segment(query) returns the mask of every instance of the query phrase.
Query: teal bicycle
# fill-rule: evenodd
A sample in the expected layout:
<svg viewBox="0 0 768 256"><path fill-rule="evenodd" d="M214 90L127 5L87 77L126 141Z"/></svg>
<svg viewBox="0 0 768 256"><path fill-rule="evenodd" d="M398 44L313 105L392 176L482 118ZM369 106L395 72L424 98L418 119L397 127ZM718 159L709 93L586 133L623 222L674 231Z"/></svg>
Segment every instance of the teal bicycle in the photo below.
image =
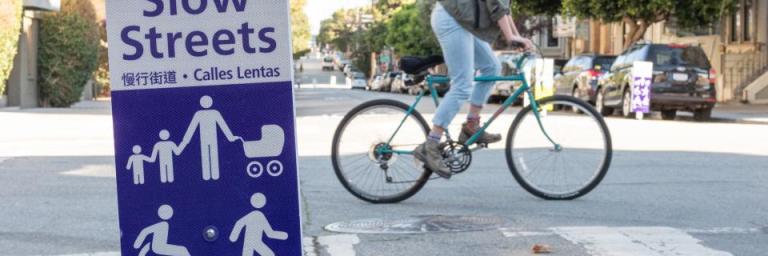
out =
<svg viewBox="0 0 768 256"><path fill-rule="evenodd" d="M522 70L523 64L534 55L525 52L515 63L518 71L516 75L495 77L476 77L474 81L508 81L520 83L519 87L484 124L481 129L463 144L456 141L446 132L446 142L441 144L444 160L454 174L464 173L471 165L474 152L489 146L475 143L481 134L524 93L531 103L518 112L507 132L505 153L508 166L515 179L528 192L538 197L549 200L571 200L587 194L599 184L606 174L612 160L612 145L610 133L601 115L588 103L570 96L555 96L539 99L535 98ZM428 70L444 62L441 56L433 56L428 58L404 57L400 68L414 76L414 83L418 84L426 80L426 88L417 95L415 102L409 105L394 100L382 99L365 102L347 113L337 128L332 143L332 163L339 181L354 196L371 203L397 203L415 195L431 178L433 173L414 157L413 150L424 141L430 129L428 123L416 108L428 92L435 106L440 105L434 84L451 82L447 76L429 74Z"/></svg>

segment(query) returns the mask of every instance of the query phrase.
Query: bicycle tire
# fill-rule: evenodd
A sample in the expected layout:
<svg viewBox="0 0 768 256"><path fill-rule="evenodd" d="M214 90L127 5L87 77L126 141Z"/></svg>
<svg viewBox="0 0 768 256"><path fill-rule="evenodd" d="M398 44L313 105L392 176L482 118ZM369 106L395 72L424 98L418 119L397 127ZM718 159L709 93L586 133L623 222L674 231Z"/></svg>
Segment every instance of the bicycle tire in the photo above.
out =
<svg viewBox="0 0 768 256"><path fill-rule="evenodd" d="M582 187L572 192L560 194L549 193L538 188L525 178L515 164L515 151L513 147L521 124L526 115L532 111L532 107L530 105L524 108L518 113L511 126L508 132L505 152L509 168L515 179L526 191L533 195L546 200L572 200L583 196L595 189L599 183L603 180L610 166L612 159L612 144L610 132L601 114L596 111L591 105L581 100L570 96L560 95L540 99L538 102L540 106L545 106L551 103L558 102L567 102L580 107L585 113L580 113L583 115L589 115L595 120L604 140L605 152L603 157L601 166L597 169L597 173Z"/></svg>
<svg viewBox="0 0 768 256"><path fill-rule="evenodd" d="M356 197L364 201L375 204L394 203L398 203L411 197L417 193L425 185L432 173L431 171L426 168L421 167L421 173L411 186L399 193L387 196L375 195L356 186L350 183L348 177L346 177L340 163L339 144L346 128L355 117L362 112L374 108L392 108L402 110L404 115L407 111L411 107L399 101L384 99L379 99L366 102L359 105L347 113L338 126L334 135L332 147L332 162L336 176L347 191ZM429 126L421 114L414 109L411 114L424 134L423 138L425 138L429 131Z"/></svg>

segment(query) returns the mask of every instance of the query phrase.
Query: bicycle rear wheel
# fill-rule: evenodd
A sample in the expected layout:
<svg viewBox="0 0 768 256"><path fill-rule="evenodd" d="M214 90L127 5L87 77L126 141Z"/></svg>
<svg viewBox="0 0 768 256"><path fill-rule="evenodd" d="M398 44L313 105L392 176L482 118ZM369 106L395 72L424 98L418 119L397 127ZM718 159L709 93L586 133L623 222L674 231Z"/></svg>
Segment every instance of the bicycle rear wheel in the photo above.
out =
<svg viewBox="0 0 768 256"><path fill-rule="evenodd" d="M593 190L605 176L612 160L612 145L610 133L601 115L584 101L568 96L554 96L540 100L541 127L530 105L522 110L515 119L508 132L506 150L506 156L509 167L517 182L528 192L538 197L549 200L571 200L582 196ZM575 111L547 112L546 109L567 109Z"/></svg>
<svg viewBox="0 0 768 256"><path fill-rule="evenodd" d="M374 100L360 105L349 112L340 123L334 135L332 149L332 162L337 177L344 187L352 194L362 200L373 203L394 203L402 201L412 196L420 190L428 180L431 172L415 159L411 152L424 141L429 129L428 125L422 116L414 110L411 114L407 116L409 106L397 101L389 100Z"/></svg>

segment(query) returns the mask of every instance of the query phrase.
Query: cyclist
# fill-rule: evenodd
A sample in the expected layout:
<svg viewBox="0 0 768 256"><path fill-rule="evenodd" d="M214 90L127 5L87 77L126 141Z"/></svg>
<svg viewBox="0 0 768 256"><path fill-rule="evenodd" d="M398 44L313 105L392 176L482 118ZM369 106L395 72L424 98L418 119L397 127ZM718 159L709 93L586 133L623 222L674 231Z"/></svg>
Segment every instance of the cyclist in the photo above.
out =
<svg viewBox="0 0 768 256"><path fill-rule="evenodd" d="M501 33L509 46L513 43L525 45L526 48L532 48L532 42L520 35L509 14L509 0L438 0L431 15L431 26L441 46L451 82L451 88L439 106L433 119L433 126L425 142L415 149L415 157L426 164L429 169L443 178L449 179L452 173L444 162L439 145L445 130L458 112L465 101L470 99L470 111L460 133L459 142L467 141L480 127L480 113L489 96L495 82L479 82L473 86L475 73L479 71L481 76L498 76L500 72L500 65L491 48L490 43L497 39ZM484 133L478 139L477 143L493 143L501 140L501 134Z"/></svg>

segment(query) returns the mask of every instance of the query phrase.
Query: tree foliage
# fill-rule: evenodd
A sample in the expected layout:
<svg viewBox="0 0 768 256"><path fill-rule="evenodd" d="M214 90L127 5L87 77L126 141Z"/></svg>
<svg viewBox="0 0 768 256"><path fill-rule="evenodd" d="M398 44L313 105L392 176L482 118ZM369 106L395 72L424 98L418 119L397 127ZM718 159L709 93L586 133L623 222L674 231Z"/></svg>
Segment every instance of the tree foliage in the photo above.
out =
<svg viewBox="0 0 768 256"><path fill-rule="evenodd" d="M624 46L625 48L642 39L647 29L654 23L674 20L680 27L691 27L701 25L709 25L720 20L722 16L728 14L735 6L737 0L563 0L563 8L565 14L583 19L596 19L606 22L615 22L624 21L629 27L629 34Z"/></svg>
<svg viewBox="0 0 768 256"><path fill-rule="evenodd" d="M527 0L525 1L511 1L510 6L511 14L514 16L527 16L544 15L551 16L560 15L562 8L562 0Z"/></svg>
<svg viewBox="0 0 768 256"><path fill-rule="evenodd" d="M294 58L304 55L309 49L308 43L310 39L310 31L308 18L304 10L306 4L306 0L290 0L290 10L292 33L292 49L294 54Z"/></svg>
<svg viewBox="0 0 768 256"><path fill-rule="evenodd" d="M427 55L440 53L440 49L436 39L429 23L421 18L428 15L423 14L424 9L421 9L415 4L404 5L401 10L394 14L390 20L386 24L387 30L386 43L394 48L399 55Z"/></svg>
<svg viewBox="0 0 768 256"><path fill-rule="evenodd" d="M5 87L5 82L9 77L13 64L14 58L17 52L18 40L19 40L21 23L22 9L22 0L4 0L0 2L0 24L5 24L0 27L0 96L3 95Z"/></svg>
<svg viewBox="0 0 768 256"><path fill-rule="evenodd" d="M85 84L91 77L98 64L99 31L93 6L91 2L86 0L63 0L61 4L61 12L43 14L40 25L38 57L39 73L38 81L40 89L41 104L45 106L60 107L67 107L77 102L81 95Z"/></svg>
<svg viewBox="0 0 768 256"><path fill-rule="evenodd" d="M401 56L406 55L417 55L438 54L440 49L431 28L429 20L433 0L378 0L373 9L366 7L351 9L344 9L336 11L332 17L321 22L321 27L317 39L319 43L330 46L338 50L348 52L353 59L353 63L369 76L372 53L380 52L385 49L394 48L396 54ZM372 16L374 22L365 24L358 22L362 14Z"/></svg>

